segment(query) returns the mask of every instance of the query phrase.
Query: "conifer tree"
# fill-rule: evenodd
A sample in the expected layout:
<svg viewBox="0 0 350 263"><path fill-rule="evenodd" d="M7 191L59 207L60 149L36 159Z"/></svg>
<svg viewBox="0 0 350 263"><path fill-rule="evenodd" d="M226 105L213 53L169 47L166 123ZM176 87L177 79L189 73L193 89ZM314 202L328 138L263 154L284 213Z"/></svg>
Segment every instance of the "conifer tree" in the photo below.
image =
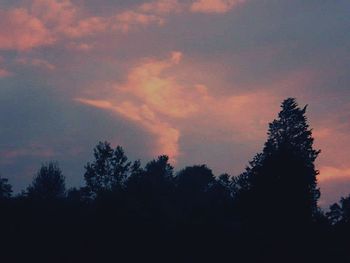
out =
<svg viewBox="0 0 350 263"><path fill-rule="evenodd" d="M294 98L288 98L282 103L280 112L277 119L269 124L268 137L262 152L256 156L250 165L242 175L235 179L235 188L238 193L238 200L241 198L239 202L243 202L242 206L253 212L255 216L264 214L267 220L280 220L281 218L293 220L306 221L311 220L313 216L317 213L317 201L320 195L316 178L318 172L315 168L314 163L320 151L314 149L313 144L314 140L305 115L307 106L300 108Z"/></svg>

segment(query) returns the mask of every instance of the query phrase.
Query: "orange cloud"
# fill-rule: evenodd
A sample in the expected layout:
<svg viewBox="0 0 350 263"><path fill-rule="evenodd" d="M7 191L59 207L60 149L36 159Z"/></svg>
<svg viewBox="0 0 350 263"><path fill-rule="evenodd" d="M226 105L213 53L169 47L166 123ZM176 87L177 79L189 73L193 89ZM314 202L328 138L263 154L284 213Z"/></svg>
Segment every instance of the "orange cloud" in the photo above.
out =
<svg viewBox="0 0 350 263"><path fill-rule="evenodd" d="M240 4L245 2L247 0L197 0L192 4L190 8L192 12L209 13L225 13L229 11L233 8Z"/></svg>
<svg viewBox="0 0 350 263"><path fill-rule="evenodd" d="M7 49L28 50L37 47L51 44L56 40L53 36L41 21L35 17L28 13L28 11L24 9L17 8L9 11L0 11L0 49Z"/></svg>

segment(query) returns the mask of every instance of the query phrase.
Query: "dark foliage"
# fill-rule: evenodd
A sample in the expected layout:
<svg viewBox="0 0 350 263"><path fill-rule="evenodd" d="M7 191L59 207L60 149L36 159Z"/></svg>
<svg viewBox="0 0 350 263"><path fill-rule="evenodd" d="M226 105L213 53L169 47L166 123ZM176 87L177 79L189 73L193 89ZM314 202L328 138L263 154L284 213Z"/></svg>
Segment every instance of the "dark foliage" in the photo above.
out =
<svg viewBox="0 0 350 263"><path fill-rule="evenodd" d="M338 204L336 203L330 206L329 212L326 213L326 215L331 223L332 224L334 225L339 224L349 224L350 222L350 194L349 196L345 198L341 198L340 203Z"/></svg>
<svg viewBox="0 0 350 263"><path fill-rule="evenodd" d="M12 193L12 187L8 182L8 180L9 179L0 177L0 199L7 199L11 197Z"/></svg>
<svg viewBox="0 0 350 263"><path fill-rule="evenodd" d="M26 193L29 198L32 198L44 200L53 200L65 197L65 179L57 163L51 161L50 163L42 165L32 183L27 189L27 193Z"/></svg>
<svg viewBox="0 0 350 263"><path fill-rule="evenodd" d="M268 138L262 153L256 155L245 172L235 180L235 188L237 192L237 197L242 206L243 212L248 216L255 220L259 218L265 221L264 223L276 224L276 222L290 221L302 223L310 222L318 212L317 201L320 195L316 179L318 172L315 168L314 163L319 153L319 151L313 149L313 139L305 115L306 107L300 109L295 100L291 98L286 100L282 104L282 109L277 118L269 125Z"/></svg>
<svg viewBox="0 0 350 263"><path fill-rule="evenodd" d="M65 189L65 179L57 164L52 162L42 166L24 194L11 198L11 188L6 179L0 178L0 190L1 262L200 262L336 262L350 262L349 243L350 227L350 197L342 198L339 204L333 204L325 215L316 205L320 194L316 179L318 173L313 164L320 152L313 148L313 138L305 116L306 108L299 108L294 98L283 101L281 113L270 125L267 140L261 153L256 155L245 172L235 178L225 174L216 177L206 165L194 165L175 172L167 156L160 156L142 166L140 161L130 162L120 146L114 149L108 142L101 142L94 148L94 160L85 166L85 187Z"/></svg>
<svg viewBox="0 0 350 263"><path fill-rule="evenodd" d="M94 162L88 163L85 167L86 171L84 175L86 183L88 193L94 198L102 194L107 194L114 191L121 190L123 187L126 179L129 174L131 164L128 160L125 154L123 149L119 146L114 150L108 142L101 142L94 148Z"/></svg>

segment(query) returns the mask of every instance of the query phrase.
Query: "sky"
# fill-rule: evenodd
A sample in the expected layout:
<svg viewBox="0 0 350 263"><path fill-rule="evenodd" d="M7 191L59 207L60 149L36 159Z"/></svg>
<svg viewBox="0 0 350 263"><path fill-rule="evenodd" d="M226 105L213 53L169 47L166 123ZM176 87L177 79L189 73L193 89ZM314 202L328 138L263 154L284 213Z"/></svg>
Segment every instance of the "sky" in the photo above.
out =
<svg viewBox="0 0 350 263"><path fill-rule="evenodd" d="M167 154L177 170L189 165L206 163L217 175L226 172L234 176L240 174L255 154L261 150L266 139L268 125L278 114L281 102L288 97L295 97L301 106L309 104L307 115L315 140L315 147L322 150L316 164L320 172L318 179L322 194L320 205L325 206L350 193L350 0L156 0L152 1L142 0L1 0L0 5L0 173L12 183L16 193L27 186L42 163L52 160L58 161L70 187L83 185L84 165L93 158L92 149L100 141L109 141L114 146L121 145L131 160L141 159L143 164L161 154Z"/></svg>

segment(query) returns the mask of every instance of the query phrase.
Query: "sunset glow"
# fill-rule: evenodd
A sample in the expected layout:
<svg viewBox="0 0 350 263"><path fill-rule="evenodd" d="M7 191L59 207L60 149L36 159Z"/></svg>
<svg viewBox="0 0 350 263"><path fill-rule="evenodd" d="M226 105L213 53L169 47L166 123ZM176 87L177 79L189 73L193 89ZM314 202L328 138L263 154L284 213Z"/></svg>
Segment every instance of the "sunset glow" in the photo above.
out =
<svg viewBox="0 0 350 263"><path fill-rule="evenodd" d="M122 145L131 159L149 160L161 154L167 154L176 168L191 164L206 163L217 174L225 172L236 176L243 171L249 160L262 149L269 123L277 116L282 99L294 96L302 106L308 104L307 115L312 128L316 147L322 150L316 166L320 171L318 178L322 193L321 204L327 205L350 193L350 77L349 34L345 34L350 27L350 3L346 1L318 1L200 0L109 1L75 0L4 0L0 5L0 173L8 178L17 192L28 184L38 165L45 161L58 160L70 185L80 185L84 164L91 159L91 148L99 141L109 140L114 146Z"/></svg>

